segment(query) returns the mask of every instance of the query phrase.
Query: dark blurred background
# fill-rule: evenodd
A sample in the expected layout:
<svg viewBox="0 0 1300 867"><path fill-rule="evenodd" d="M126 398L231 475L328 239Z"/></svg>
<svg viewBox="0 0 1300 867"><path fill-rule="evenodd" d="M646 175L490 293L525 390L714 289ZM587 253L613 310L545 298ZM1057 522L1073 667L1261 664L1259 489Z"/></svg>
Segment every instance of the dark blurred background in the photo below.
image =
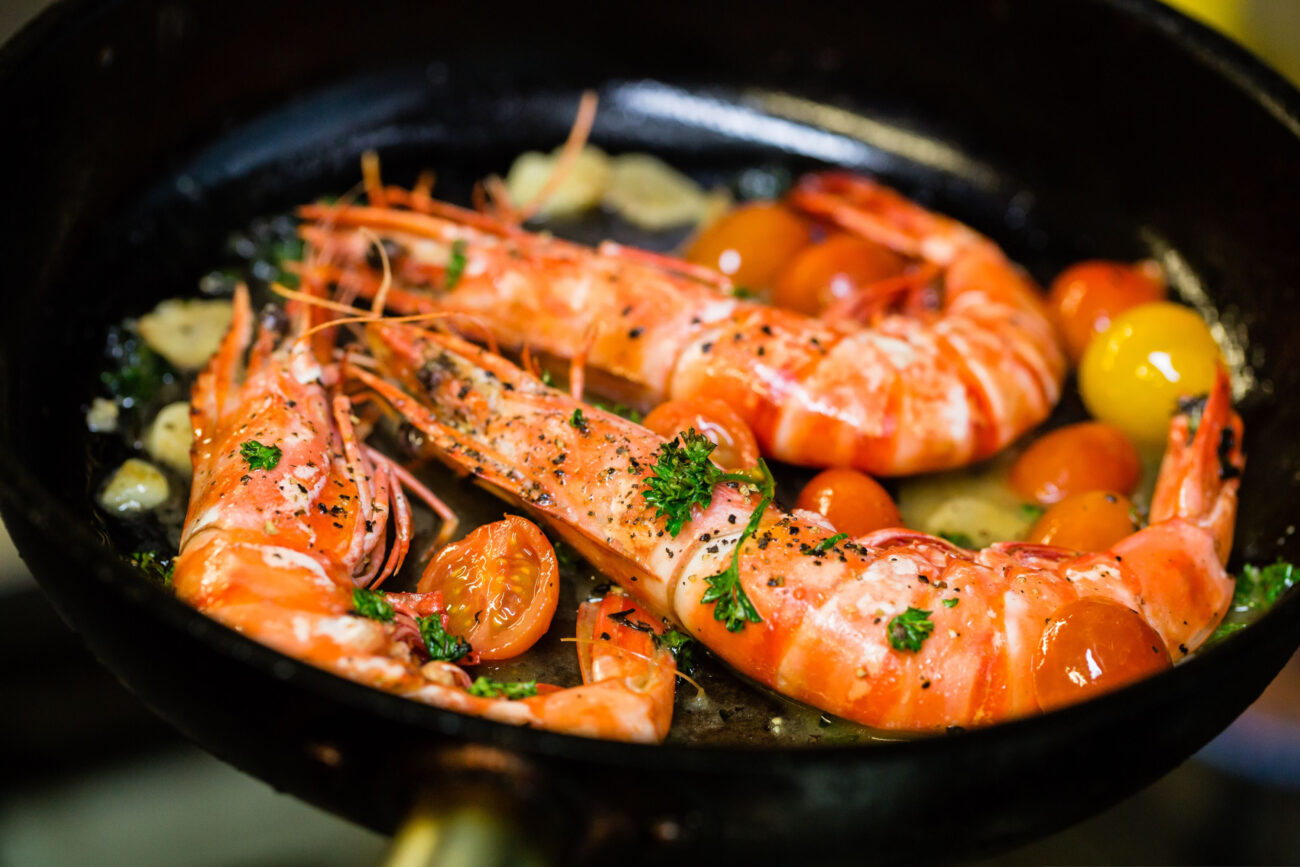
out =
<svg viewBox="0 0 1300 867"><path fill-rule="evenodd" d="M387 840L281 794L206 755L156 719L99 665L44 601L0 528L0 731L0 865L129 865L145 867L156 865L348 865L380 862ZM1094 819L1027 847L976 863L1018 865L1050 863L1300 863L1300 659L1296 657L1263 697L1225 733L1165 779ZM1296 82L1300 82L1300 0L1171 0L1171 4L1240 40ZM7 38L46 5L46 0L0 0L0 42Z"/></svg>

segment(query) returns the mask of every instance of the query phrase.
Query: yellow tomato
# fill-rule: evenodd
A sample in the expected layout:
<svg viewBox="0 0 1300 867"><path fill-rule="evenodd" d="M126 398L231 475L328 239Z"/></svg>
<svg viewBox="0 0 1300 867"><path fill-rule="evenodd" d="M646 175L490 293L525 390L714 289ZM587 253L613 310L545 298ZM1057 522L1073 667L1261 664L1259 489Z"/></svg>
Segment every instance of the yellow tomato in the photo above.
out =
<svg viewBox="0 0 1300 867"><path fill-rule="evenodd" d="M1161 302L1137 306L1115 317L1109 329L1088 343L1079 371L1080 387L1085 404L1094 417L1113 424L1138 441L1156 444L1164 440L1179 397L1208 393L1222 356L1206 324L1195 311L1175 303Z"/></svg>

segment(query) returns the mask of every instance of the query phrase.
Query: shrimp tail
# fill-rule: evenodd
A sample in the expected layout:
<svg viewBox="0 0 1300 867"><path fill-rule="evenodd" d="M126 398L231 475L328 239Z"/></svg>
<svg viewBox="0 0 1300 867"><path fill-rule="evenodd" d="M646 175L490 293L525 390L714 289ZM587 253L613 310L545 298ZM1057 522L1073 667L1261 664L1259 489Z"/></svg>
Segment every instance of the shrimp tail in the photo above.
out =
<svg viewBox="0 0 1300 867"><path fill-rule="evenodd" d="M1239 483L1244 464L1242 445L1243 422L1232 409L1230 382L1226 372L1220 367L1210 393L1181 401L1179 414L1173 419L1151 506L1150 517L1152 525L1175 519L1181 519L1201 527L1212 536L1220 563L1226 563L1232 546Z"/></svg>

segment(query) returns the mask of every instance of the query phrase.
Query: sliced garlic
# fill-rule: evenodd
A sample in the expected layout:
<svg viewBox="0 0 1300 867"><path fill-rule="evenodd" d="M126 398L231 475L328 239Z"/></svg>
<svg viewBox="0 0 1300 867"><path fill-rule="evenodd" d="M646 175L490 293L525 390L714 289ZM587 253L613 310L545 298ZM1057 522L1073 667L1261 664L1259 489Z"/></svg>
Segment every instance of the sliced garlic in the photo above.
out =
<svg viewBox="0 0 1300 867"><path fill-rule="evenodd" d="M105 510L122 514L135 513L155 508L167 500L169 493L168 480L156 466L136 458L129 458L112 474L99 496L99 503Z"/></svg>
<svg viewBox="0 0 1300 867"><path fill-rule="evenodd" d="M696 224L704 220L716 207L715 196L707 193L691 179L656 157L646 154L628 154L612 159L611 164L611 178L602 202L633 224L649 231L659 231L679 226Z"/></svg>
<svg viewBox="0 0 1300 867"><path fill-rule="evenodd" d="M581 150L558 185L547 198L539 212L543 216L557 217L574 216L590 209L599 203L609 183L611 169L609 157L598 148L588 145ZM505 182L510 201L517 207L532 202L548 183L558 163L560 148L550 154L529 151L516 158L507 175Z"/></svg>
<svg viewBox="0 0 1300 867"><path fill-rule="evenodd" d="M176 367L185 370L196 370L204 365L216 350L222 338L229 328L232 317L232 306L230 300L170 299L162 302L139 320L137 328L147 345Z"/></svg>
<svg viewBox="0 0 1300 867"><path fill-rule="evenodd" d="M92 401L86 415L87 428L92 432L105 433L116 431L119 413L118 404L113 400L96 396Z"/></svg>
<svg viewBox="0 0 1300 867"><path fill-rule="evenodd" d="M189 415L190 407L188 402L181 401L167 405L159 412L145 433L143 439L144 448L153 459L187 476L192 474L191 452L192 432Z"/></svg>

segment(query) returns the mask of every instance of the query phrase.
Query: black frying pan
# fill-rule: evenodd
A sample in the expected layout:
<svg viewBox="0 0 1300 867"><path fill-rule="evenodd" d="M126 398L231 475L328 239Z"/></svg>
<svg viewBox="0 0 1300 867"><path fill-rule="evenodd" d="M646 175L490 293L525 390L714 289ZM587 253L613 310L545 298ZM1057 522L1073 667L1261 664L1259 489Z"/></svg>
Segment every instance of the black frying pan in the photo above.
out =
<svg viewBox="0 0 1300 867"><path fill-rule="evenodd" d="M377 146L394 172L429 164L467 180L564 135L579 88L604 87L596 140L613 150L651 149L694 171L775 159L795 168L829 162L867 170L992 235L1041 279L1083 255L1163 258L1180 290L1203 288L1230 326L1245 331L1258 386L1244 404L1248 454L1236 562L1300 557L1300 543L1289 533L1300 488L1300 343L1293 336L1300 258L1293 212L1300 199L1300 96L1236 48L1152 2L923 2L728 9L668 0L636 7L636 19L617 23L580 4L467 7L402 3L68 2L46 12L0 52L0 162L11 170L0 223L6 314L0 324L0 458L3 516L28 564L67 621L146 703L216 755L294 794L381 831L392 831L422 792L453 801L495 791L563 858L641 860L660 854L754 856L833 854L884 860L929 860L1005 847L1077 821L1158 778L1219 732L1256 697L1300 642L1300 595L1291 592L1262 622L1160 677L1084 705L1021 722L907 743L811 750L617 745L506 727L400 700L293 662L213 623L142 581L94 529L81 402L90 395L107 324L193 286L230 227L354 180L359 152Z"/></svg>

